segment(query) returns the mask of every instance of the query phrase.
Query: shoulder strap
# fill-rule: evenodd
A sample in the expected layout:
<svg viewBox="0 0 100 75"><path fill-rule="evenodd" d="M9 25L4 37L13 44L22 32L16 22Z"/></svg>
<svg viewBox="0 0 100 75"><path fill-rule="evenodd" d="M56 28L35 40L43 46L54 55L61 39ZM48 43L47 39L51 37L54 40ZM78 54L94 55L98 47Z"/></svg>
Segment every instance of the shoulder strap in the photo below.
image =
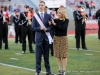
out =
<svg viewBox="0 0 100 75"><path fill-rule="evenodd" d="M39 23L41 27L45 27L45 26L37 14L35 14L35 17L38 22Z"/></svg>

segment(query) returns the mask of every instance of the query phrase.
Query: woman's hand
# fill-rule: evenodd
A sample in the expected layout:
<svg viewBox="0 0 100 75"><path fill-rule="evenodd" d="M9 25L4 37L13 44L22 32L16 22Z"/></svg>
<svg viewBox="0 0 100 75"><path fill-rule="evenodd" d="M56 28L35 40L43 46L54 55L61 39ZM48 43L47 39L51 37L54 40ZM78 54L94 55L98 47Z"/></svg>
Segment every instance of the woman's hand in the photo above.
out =
<svg viewBox="0 0 100 75"><path fill-rule="evenodd" d="M48 21L49 25L51 25L51 21Z"/></svg>
<svg viewBox="0 0 100 75"><path fill-rule="evenodd" d="M52 18L52 24L55 25L56 25L56 24Z"/></svg>

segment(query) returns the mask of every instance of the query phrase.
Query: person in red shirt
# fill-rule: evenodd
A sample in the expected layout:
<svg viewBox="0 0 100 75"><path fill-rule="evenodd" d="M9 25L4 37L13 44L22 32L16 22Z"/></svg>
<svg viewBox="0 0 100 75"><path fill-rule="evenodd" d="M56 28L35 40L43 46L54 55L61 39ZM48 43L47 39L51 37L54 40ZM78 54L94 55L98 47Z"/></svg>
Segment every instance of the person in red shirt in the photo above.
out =
<svg viewBox="0 0 100 75"><path fill-rule="evenodd" d="M95 10L95 6L93 1L91 0L90 4L90 8L93 9L94 8Z"/></svg>
<svg viewBox="0 0 100 75"><path fill-rule="evenodd" d="M8 50L9 49L8 44L8 26L9 20L9 16L6 5L5 7L2 8L3 16L3 41L5 44L5 49Z"/></svg>

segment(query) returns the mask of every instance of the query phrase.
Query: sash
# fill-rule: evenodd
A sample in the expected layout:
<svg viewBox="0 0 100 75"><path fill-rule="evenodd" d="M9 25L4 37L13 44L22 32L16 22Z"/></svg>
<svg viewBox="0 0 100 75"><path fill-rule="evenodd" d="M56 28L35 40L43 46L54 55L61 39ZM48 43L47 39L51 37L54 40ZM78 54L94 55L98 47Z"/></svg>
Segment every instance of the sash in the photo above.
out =
<svg viewBox="0 0 100 75"><path fill-rule="evenodd" d="M45 27L46 28L42 21L40 19L38 15L36 14L35 13L35 17L38 22L40 26L41 27ZM53 40L50 34L50 32L45 32L46 36L47 35L49 42L49 44L52 44L53 42Z"/></svg>

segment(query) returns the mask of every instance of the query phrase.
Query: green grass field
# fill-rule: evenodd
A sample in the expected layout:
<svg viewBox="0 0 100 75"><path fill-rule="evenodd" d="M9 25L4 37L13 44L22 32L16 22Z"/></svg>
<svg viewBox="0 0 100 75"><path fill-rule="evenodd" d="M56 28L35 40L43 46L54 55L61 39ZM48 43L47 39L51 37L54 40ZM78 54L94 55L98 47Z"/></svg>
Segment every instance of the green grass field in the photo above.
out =
<svg viewBox="0 0 100 75"><path fill-rule="evenodd" d="M80 51L75 50L75 40L74 36L68 36L69 44L68 61L67 68L66 66L67 70L67 75L100 75L100 42L97 38L97 35L88 35L86 36L86 40L87 48L90 49L86 51L82 50L78 50ZM35 54L31 54L30 55L29 50L27 45L27 50L26 54L21 54L21 44L16 44L14 43L14 39L9 39L9 44L10 50L3 50L5 49L0 50L0 75L35 75L35 71L34 73L35 67ZM53 73L56 74L58 73L58 69L57 64L55 58L50 55L50 60L51 68ZM42 71L45 72L44 64L43 64L44 62L42 61ZM41 73L41 75L46 75L43 73ZM34 48L35 50L35 47ZM19 68L20 67L22 68Z"/></svg>

